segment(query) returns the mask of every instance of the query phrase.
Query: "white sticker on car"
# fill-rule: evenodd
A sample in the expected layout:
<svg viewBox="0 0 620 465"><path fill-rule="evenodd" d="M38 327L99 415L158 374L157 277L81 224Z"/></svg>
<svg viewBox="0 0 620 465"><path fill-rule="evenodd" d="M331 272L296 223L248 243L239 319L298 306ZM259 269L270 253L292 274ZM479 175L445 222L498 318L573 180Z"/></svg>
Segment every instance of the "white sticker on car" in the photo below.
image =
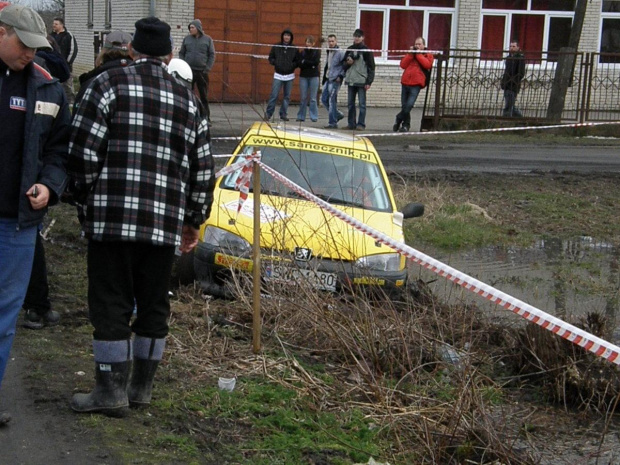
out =
<svg viewBox="0 0 620 465"><path fill-rule="evenodd" d="M261 205L260 220L261 223L267 223L274 222L288 218L291 216L284 212L267 205L263 204ZM254 214L254 207L252 201L246 201L242 206L241 211L238 213L252 218ZM233 201L223 205L225 208L232 211L237 212L238 205L238 201Z"/></svg>

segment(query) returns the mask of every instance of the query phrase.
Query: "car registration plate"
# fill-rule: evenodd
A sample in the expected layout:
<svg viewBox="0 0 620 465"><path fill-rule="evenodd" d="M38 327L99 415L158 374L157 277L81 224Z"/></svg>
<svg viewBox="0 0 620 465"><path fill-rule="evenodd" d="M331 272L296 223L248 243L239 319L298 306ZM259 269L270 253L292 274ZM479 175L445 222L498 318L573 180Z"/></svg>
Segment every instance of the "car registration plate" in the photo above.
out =
<svg viewBox="0 0 620 465"><path fill-rule="evenodd" d="M330 273L305 269L294 268L278 265L268 265L265 274L267 279L276 282L281 282L289 284L296 282L306 282L311 286L318 289L335 292L336 288L337 276L335 273Z"/></svg>

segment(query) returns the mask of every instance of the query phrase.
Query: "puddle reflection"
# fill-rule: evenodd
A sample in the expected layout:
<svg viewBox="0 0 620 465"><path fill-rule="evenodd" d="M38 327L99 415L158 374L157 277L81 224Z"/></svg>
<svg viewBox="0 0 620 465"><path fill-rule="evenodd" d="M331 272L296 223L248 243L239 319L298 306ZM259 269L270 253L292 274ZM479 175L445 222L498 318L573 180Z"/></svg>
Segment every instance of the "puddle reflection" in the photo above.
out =
<svg viewBox="0 0 620 465"><path fill-rule="evenodd" d="M620 342L620 330L618 318L619 294L619 264L620 251L617 245L587 237L582 237L574 240L544 239L527 248L497 246L456 253L446 253L420 246L419 250L481 281L561 319L584 316L589 312L596 312L606 316L609 323L604 338L614 343ZM430 272L418 265L412 265L411 270L413 277L432 282L431 289L451 301L472 301L494 318L506 318L506 322L525 321L519 317Z"/></svg>

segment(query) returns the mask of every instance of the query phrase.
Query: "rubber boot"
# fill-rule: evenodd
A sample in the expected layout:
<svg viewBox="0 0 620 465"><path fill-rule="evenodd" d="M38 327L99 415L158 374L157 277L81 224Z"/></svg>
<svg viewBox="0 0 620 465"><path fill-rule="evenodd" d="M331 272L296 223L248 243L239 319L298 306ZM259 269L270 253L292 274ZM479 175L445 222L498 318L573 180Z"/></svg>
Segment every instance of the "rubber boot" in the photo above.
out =
<svg viewBox="0 0 620 465"><path fill-rule="evenodd" d="M140 336L136 336L133 343L133 350L134 358L133 369L128 394L129 403L131 407L139 407L149 405L151 400L154 379L157 368L162 358L165 345L165 339L161 338L148 338Z"/></svg>
<svg viewBox="0 0 620 465"><path fill-rule="evenodd" d="M90 394L74 394L71 403L71 408L75 411L81 413L101 413L108 416L121 417L127 413L129 404L127 394L127 387L131 364L131 348L130 341L93 341L95 360L95 387Z"/></svg>
<svg viewBox="0 0 620 465"><path fill-rule="evenodd" d="M149 405L151 400L153 383L156 371L159 364L159 360L150 360L134 358L132 375L130 385L128 391L128 399L131 407L139 407Z"/></svg>

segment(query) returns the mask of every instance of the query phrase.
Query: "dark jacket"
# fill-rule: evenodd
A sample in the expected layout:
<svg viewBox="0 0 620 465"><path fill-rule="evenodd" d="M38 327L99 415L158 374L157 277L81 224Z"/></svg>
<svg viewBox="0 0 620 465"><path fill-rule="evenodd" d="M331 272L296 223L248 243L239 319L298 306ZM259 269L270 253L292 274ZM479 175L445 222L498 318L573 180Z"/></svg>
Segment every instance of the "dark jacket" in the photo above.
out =
<svg viewBox="0 0 620 465"><path fill-rule="evenodd" d="M304 48L300 53L300 60L299 64L300 72L299 76L307 78L315 77L319 77L320 73L320 50L314 49Z"/></svg>
<svg viewBox="0 0 620 465"><path fill-rule="evenodd" d="M505 70L501 80L501 88L504 90L509 90L518 93L520 90L521 82L525 74L525 62L524 55L520 52L516 52L516 53L508 55L505 60Z"/></svg>
<svg viewBox="0 0 620 465"><path fill-rule="evenodd" d="M49 206L57 203L64 189L66 178L65 167L67 160L67 150L71 117L64 90L57 80L39 65L32 63L25 68L27 73L26 106L23 153L20 187L20 192L24 193L35 183L45 184L50 191ZM41 223L47 209L33 210L26 195L20 195L17 221L20 228L32 227Z"/></svg>
<svg viewBox="0 0 620 465"><path fill-rule="evenodd" d="M209 72L215 61L215 51L212 38L203 32L201 21L196 19L190 22L189 25L194 25L199 32L198 36L187 35L184 39L179 53L179 57L188 63L193 70Z"/></svg>
<svg viewBox="0 0 620 465"><path fill-rule="evenodd" d="M89 83L96 77L106 71L118 67L125 67L132 63L131 58L127 57L125 58L119 58L104 62L99 66L79 76L80 88L75 98L74 113L77 108L82 97Z"/></svg>
<svg viewBox="0 0 620 465"><path fill-rule="evenodd" d="M64 82L71 77L71 73L68 64L59 52L52 50L39 49L36 53L34 61L41 66L48 70L53 77L57 78L60 82Z"/></svg>
<svg viewBox="0 0 620 465"><path fill-rule="evenodd" d="M78 48L77 41L71 33L65 29L65 31L58 33L52 33L51 35L59 46L61 55L65 58L70 68L71 68L74 61L76 57L78 52Z"/></svg>
<svg viewBox="0 0 620 465"><path fill-rule="evenodd" d="M354 44L348 47L343 61L343 65L346 72L345 82L349 85L360 86L370 85L373 83L375 74L375 64L373 52L363 50L369 50L364 42L358 44ZM353 58L354 62L352 65L348 65L346 61L349 57Z"/></svg>
<svg viewBox="0 0 620 465"><path fill-rule="evenodd" d="M273 66L276 73L284 75L292 74L299 65L300 59L300 55L298 49L293 46L293 34L289 29L285 29L281 34L281 41L273 46L269 54L269 63ZM290 43L284 46L283 37L286 32L291 35Z"/></svg>

